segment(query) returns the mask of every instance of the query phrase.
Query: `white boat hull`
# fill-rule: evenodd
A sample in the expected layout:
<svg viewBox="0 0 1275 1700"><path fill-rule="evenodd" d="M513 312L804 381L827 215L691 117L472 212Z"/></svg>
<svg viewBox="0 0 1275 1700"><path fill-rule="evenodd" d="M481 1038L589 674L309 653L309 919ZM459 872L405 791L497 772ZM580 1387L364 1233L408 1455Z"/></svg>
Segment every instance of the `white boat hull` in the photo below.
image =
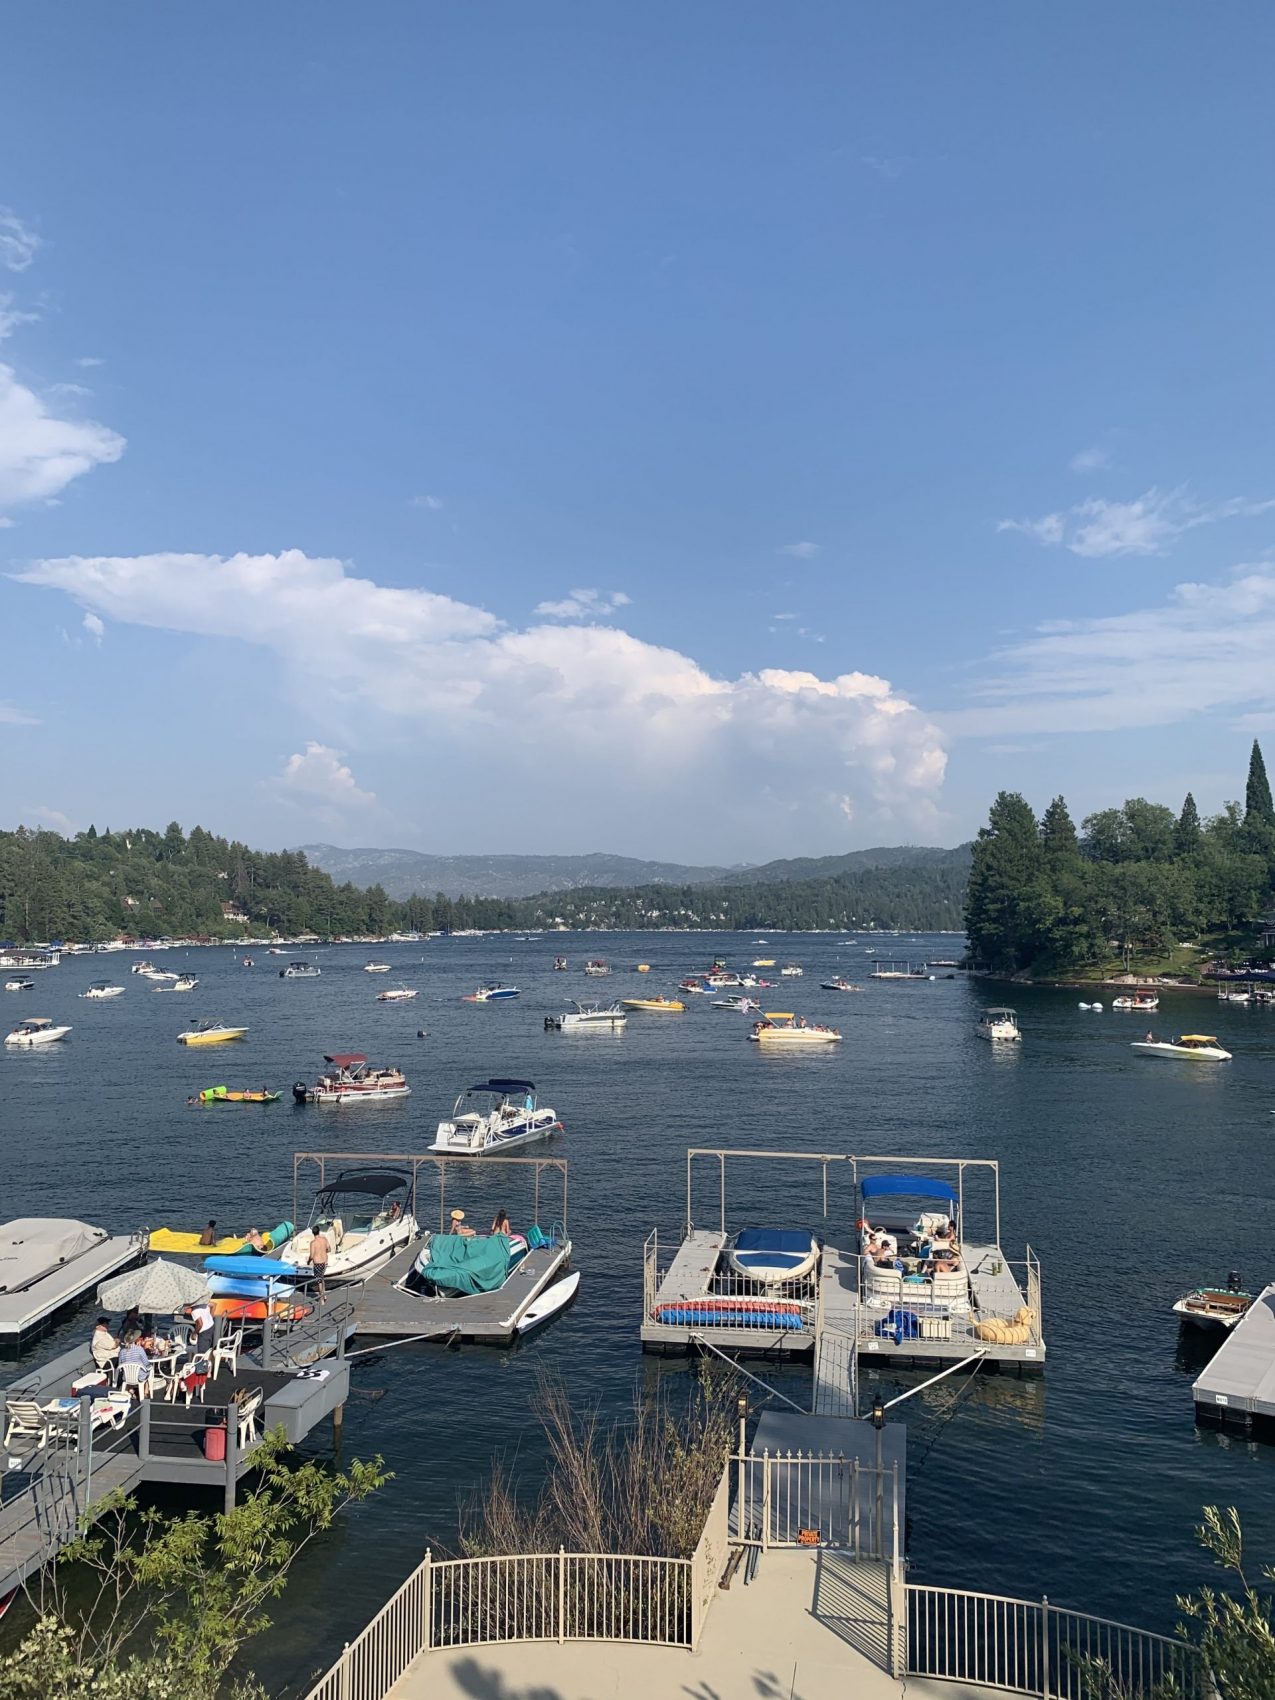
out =
<svg viewBox="0 0 1275 1700"><path fill-rule="evenodd" d="M5 1044L29 1048L34 1048L61 1040L73 1029L69 1026L61 1026L25 1034L17 1030L6 1037Z"/></svg>
<svg viewBox="0 0 1275 1700"><path fill-rule="evenodd" d="M415 1218L405 1215L395 1222L358 1237L352 1244L343 1244L330 1253L325 1279L332 1281L364 1279L380 1270L399 1252L421 1236L421 1230ZM309 1270L311 1230L305 1229L294 1235L280 1253L280 1260L298 1268Z"/></svg>
<svg viewBox="0 0 1275 1700"><path fill-rule="evenodd" d="M1199 1061L1216 1062L1231 1060L1231 1054L1220 1047L1209 1047L1181 1046L1163 1042L1133 1042L1131 1049L1144 1055L1187 1059Z"/></svg>
<svg viewBox="0 0 1275 1700"><path fill-rule="evenodd" d="M517 1332L521 1335L529 1332L566 1307L574 1297L580 1281L580 1271L574 1271L544 1291L524 1312L517 1322Z"/></svg>
<svg viewBox="0 0 1275 1700"><path fill-rule="evenodd" d="M540 1140L559 1130L561 1125L552 1109L540 1108L526 1116L501 1122L490 1116L440 1122L431 1149L436 1152L475 1156L500 1152L515 1146Z"/></svg>

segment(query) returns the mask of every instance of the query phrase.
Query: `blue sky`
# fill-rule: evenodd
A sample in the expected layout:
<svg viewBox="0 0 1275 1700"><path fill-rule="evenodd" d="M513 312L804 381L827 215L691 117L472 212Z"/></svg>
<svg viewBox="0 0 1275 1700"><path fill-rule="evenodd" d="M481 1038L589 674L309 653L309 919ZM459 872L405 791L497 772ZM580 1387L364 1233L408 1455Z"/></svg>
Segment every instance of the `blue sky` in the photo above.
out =
<svg viewBox="0 0 1275 1700"><path fill-rule="evenodd" d="M1275 473L1272 457L1271 10L1251 3L1215 14L1161 7L543 4L14 9L8 14L0 141L0 582L3 824L200 823L262 843L399 843L437 851L610 850L719 861L968 836L999 786L1067 795L1078 815L1134 792L1214 808L1241 789L1249 739L1275 729Z"/></svg>

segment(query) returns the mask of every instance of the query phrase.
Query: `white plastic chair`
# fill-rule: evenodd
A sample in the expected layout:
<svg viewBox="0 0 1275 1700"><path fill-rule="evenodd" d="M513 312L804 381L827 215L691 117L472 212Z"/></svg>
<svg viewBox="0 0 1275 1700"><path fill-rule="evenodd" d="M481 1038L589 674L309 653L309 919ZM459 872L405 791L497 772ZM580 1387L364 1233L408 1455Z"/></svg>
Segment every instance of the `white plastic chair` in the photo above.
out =
<svg viewBox="0 0 1275 1700"><path fill-rule="evenodd" d="M232 1374L237 1373L237 1362L243 1339L243 1329L224 1334L214 1347L212 1354L212 1376L216 1376L223 1365L229 1368Z"/></svg>
<svg viewBox="0 0 1275 1700"><path fill-rule="evenodd" d="M252 1390L237 1408L238 1424L238 1447L241 1453L253 1444L258 1436L257 1417L263 1401L263 1389L257 1388Z"/></svg>
<svg viewBox="0 0 1275 1700"><path fill-rule="evenodd" d="M188 1408L197 1397L202 1403L204 1396L204 1388L202 1384L198 1387L191 1385L191 1377L196 1376L208 1377L211 1373L210 1363L207 1355L199 1354L181 1368L180 1372L172 1378L165 1390L166 1398L175 1404L179 1393Z"/></svg>
<svg viewBox="0 0 1275 1700"><path fill-rule="evenodd" d="M14 1438L34 1438L37 1450L46 1446L49 1436L49 1416L35 1400L10 1399L7 1403L7 1426L2 1445L7 1449Z"/></svg>
<svg viewBox="0 0 1275 1700"><path fill-rule="evenodd" d="M121 1365L121 1386L140 1399L150 1397L151 1365L132 1362L126 1362Z"/></svg>

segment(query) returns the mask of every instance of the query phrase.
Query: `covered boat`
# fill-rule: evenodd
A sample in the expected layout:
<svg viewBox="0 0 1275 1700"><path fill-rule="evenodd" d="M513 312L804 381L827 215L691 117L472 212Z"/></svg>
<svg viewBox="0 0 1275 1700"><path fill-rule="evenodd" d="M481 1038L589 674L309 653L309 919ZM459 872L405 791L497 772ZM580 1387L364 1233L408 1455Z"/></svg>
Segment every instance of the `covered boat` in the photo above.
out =
<svg viewBox="0 0 1275 1700"><path fill-rule="evenodd" d="M512 1236L500 1234L466 1236L448 1233L432 1235L415 1263L415 1274L425 1291L451 1296L457 1296L495 1291L503 1285L514 1262L526 1252L526 1242L522 1241L516 1251Z"/></svg>
<svg viewBox="0 0 1275 1700"><path fill-rule="evenodd" d="M808 1231L750 1227L739 1230L727 1247L727 1259L732 1271L768 1287L800 1279L813 1271L818 1255L818 1243Z"/></svg>
<svg viewBox="0 0 1275 1700"><path fill-rule="evenodd" d="M474 1085L458 1096L450 1119L439 1122L432 1151L479 1156L543 1138L562 1129L554 1109L538 1106L535 1083L522 1079L495 1078Z"/></svg>
<svg viewBox="0 0 1275 1700"><path fill-rule="evenodd" d="M299 1103L313 1103L346 1105L407 1097L411 1090L401 1070L395 1067L377 1070L369 1067L366 1055L362 1053L325 1054L324 1061L331 1066L313 1086L298 1081L292 1088L294 1100Z"/></svg>

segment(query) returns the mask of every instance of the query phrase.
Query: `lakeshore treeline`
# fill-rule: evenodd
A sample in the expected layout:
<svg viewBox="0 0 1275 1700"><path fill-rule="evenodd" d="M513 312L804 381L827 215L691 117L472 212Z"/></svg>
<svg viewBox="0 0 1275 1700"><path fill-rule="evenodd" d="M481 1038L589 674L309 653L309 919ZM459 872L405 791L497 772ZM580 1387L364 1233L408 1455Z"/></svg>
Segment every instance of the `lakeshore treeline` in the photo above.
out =
<svg viewBox="0 0 1275 1700"><path fill-rule="evenodd" d="M996 974L1057 975L1109 961L1114 952L1166 957L1178 942L1236 934L1243 956L1255 951L1254 926L1275 901L1275 809L1261 749L1253 742L1244 805L1229 802L1219 815L1202 820L1190 792L1178 811L1140 797L1085 817L1078 832L1062 795L1052 800L1039 820L1020 793L1000 792L975 842L965 912L970 961L977 967Z"/></svg>
<svg viewBox="0 0 1275 1700"><path fill-rule="evenodd" d="M397 931L438 932L467 929L612 928L792 929L853 928L948 930L960 928L970 847L948 851L890 852L883 864L864 865L849 856L850 867L826 877L785 878L768 884L734 884L573 890L519 899L431 896L392 900L380 885L337 884L298 851L262 852L197 827L186 833L176 821L163 830L84 831L71 837L26 827L0 834L0 939L98 941L123 936L235 939L250 935L384 936Z"/></svg>

